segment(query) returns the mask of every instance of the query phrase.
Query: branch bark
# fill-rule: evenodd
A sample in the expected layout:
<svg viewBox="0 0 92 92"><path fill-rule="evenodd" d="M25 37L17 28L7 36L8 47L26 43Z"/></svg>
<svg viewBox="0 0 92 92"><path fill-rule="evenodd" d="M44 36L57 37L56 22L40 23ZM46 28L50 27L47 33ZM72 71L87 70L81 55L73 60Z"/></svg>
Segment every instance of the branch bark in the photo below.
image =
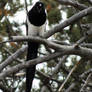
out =
<svg viewBox="0 0 92 92"><path fill-rule="evenodd" d="M55 0L57 1L61 4L68 5L75 7L77 9L82 10L88 8L88 7L83 4L81 4L75 1L71 0Z"/></svg>
<svg viewBox="0 0 92 92"><path fill-rule="evenodd" d="M69 46L57 44L51 41L49 41L45 39L39 37L35 37L23 36L13 36L13 41L29 41L27 40L38 42L48 46L49 47L55 50L62 52L63 55L69 55L74 54L75 55L84 56L90 59L91 59L92 55L92 49L79 46L78 48L75 48L75 46Z"/></svg>
<svg viewBox="0 0 92 92"><path fill-rule="evenodd" d="M88 15L91 14L92 14L92 7L90 7L88 8L83 10L77 13L71 17L67 19L67 20L56 26L47 32L45 33L43 37L47 38L51 36L57 32L63 31L62 30L62 29L76 22L83 17Z"/></svg>
<svg viewBox="0 0 92 92"><path fill-rule="evenodd" d="M15 66L11 67L11 68L6 70L1 73L0 74L0 80L1 80L7 76L10 76L8 75L13 74L19 71L20 70L24 69L32 65L38 64L43 62L48 61L52 59L56 58L62 55L62 53L58 52L51 54L44 57L40 57L32 60L30 60L26 62L24 62Z"/></svg>
<svg viewBox="0 0 92 92"><path fill-rule="evenodd" d="M6 88L1 82L0 85L0 89L4 92L11 92L9 88Z"/></svg>
<svg viewBox="0 0 92 92"><path fill-rule="evenodd" d="M25 47L21 48L15 52L15 53L10 56L4 61L0 64L0 72L8 65L12 63L13 60L16 60L16 58L26 51L27 47L26 45Z"/></svg>
<svg viewBox="0 0 92 92"><path fill-rule="evenodd" d="M80 63L81 62L77 62L76 64L71 70L67 77L63 83L60 87L58 91L58 92L62 92L62 90L64 86L70 77L71 75Z"/></svg>

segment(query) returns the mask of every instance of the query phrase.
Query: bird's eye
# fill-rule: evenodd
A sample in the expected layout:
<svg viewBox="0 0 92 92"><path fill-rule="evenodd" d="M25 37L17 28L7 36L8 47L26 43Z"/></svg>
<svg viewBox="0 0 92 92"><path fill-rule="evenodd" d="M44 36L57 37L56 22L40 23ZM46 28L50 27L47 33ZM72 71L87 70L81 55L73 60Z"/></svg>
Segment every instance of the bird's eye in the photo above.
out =
<svg viewBox="0 0 92 92"><path fill-rule="evenodd" d="M40 8L42 5L43 4L39 4Z"/></svg>

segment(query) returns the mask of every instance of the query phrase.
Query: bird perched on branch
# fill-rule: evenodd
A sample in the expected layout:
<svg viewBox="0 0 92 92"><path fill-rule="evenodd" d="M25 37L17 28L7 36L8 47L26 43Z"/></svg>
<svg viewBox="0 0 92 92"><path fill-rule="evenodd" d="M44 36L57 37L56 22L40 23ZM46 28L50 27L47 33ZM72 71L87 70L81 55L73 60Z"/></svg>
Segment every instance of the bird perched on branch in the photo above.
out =
<svg viewBox="0 0 92 92"><path fill-rule="evenodd" d="M30 9L27 15L27 35L30 36L42 36L46 27L46 13L44 4L42 2L38 1L39 2L36 2L34 6ZM26 69L26 92L30 92L32 86L32 82L34 78L35 74L36 65L33 65L29 67ZM28 45L27 56L27 61L30 60L35 59L37 56L39 44L40 43L28 41Z"/></svg>

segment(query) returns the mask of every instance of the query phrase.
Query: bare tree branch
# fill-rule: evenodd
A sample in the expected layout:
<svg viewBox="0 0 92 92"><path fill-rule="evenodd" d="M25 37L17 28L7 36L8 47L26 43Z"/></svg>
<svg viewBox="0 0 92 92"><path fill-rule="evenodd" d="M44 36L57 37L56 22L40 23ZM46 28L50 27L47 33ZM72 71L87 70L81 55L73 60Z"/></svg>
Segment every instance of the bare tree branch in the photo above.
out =
<svg viewBox="0 0 92 92"><path fill-rule="evenodd" d="M58 71L61 67L62 62L65 61L68 56L67 55L63 57L55 67L51 74L50 73L50 77L49 78L52 79L52 78ZM44 85L41 90L43 92L45 92L46 88L47 88L46 85ZM62 84L58 81L57 82L58 84ZM48 80L48 84L50 80L48 78ZM45 82L45 84L46 84L46 83ZM44 90L43 91L43 89L44 89Z"/></svg>
<svg viewBox="0 0 92 92"><path fill-rule="evenodd" d="M18 50L13 54L9 57L3 62L0 64L0 73L3 69L4 68L11 63L12 63L13 60L17 60L15 59L24 52L26 51L27 47L26 45L25 47L21 48Z"/></svg>
<svg viewBox="0 0 92 92"><path fill-rule="evenodd" d="M80 90L80 92L86 91L85 90L85 88L90 80L90 79L92 76L92 74L90 73L87 78L84 84Z"/></svg>
<svg viewBox="0 0 92 92"><path fill-rule="evenodd" d="M71 92L71 91L76 85L76 83L73 83L68 87L69 88L64 91L66 92Z"/></svg>
<svg viewBox="0 0 92 92"><path fill-rule="evenodd" d="M55 75L59 70L61 67L63 62L67 59L68 55L66 55L62 57L58 64L57 64L52 72L51 76Z"/></svg>
<svg viewBox="0 0 92 92"><path fill-rule="evenodd" d="M92 73L92 68L88 70L81 74L80 77L83 78L91 73Z"/></svg>
<svg viewBox="0 0 92 92"><path fill-rule="evenodd" d="M67 19L67 20L56 26L47 32L45 33L43 37L47 38L53 35L54 33L62 31L62 29L76 22L83 17L88 15L91 14L92 14L92 7L90 7L88 8L83 10L75 14L71 17Z"/></svg>
<svg viewBox="0 0 92 92"><path fill-rule="evenodd" d="M92 5L92 0L85 0L85 1L90 2L88 3Z"/></svg>
<svg viewBox="0 0 92 92"><path fill-rule="evenodd" d="M41 92L46 92L47 87L45 85L43 86L42 87Z"/></svg>
<svg viewBox="0 0 92 92"><path fill-rule="evenodd" d="M91 59L92 55L92 49L81 47L81 46L76 49L75 46L70 46L62 45L54 43L51 41L49 41L45 39L39 37L35 37L23 36L13 36L13 41L29 41L27 40L38 42L48 46L53 49L60 51L62 51L63 55L75 54L76 55L85 56L90 59Z"/></svg>
<svg viewBox="0 0 92 92"><path fill-rule="evenodd" d="M76 55L80 55L80 56L86 56L87 58L91 58L92 57L92 49L84 48L83 47L80 47L76 49L76 48L74 48L74 46L64 46L64 45L59 45L59 44L56 44L54 43L45 39L42 39L38 37L36 38L36 37L25 37L24 36L22 37L22 36L19 36L19 37L17 36L17 41L19 39L19 42L20 40L28 40L30 38L30 40L33 40L39 42L39 41L49 46L50 47L54 49L58 49L59 51L62 51L62 55L68 54L67 55L69 55L69 54L76 54ZM21 48L23 51L21 52L21 50L18 51L11 56L2 63L0 66L0 70L1 70L13 61L12 60L16 59L20 55L18 53L20 53L20 54L23 53L23 51L26 51ZM26 49L26 47L24 47ZM16 40L16 39L13 39ZM22 38L20 39L20 38ZM15 38L16 38L16 37ZM16 54L17 53L17 54Z"/></svg>
<svg viewBox="0 0 92 92"><path fill-rule="evenodd" d="M57 1L61 4L68 5L75 7L77 9L82 10L88 8L88 7L83 4L81 4L73 0L55 0Z"/></svg>
<svg viewBox="0 0 92 92"><path fill-rule="evenodd" d="M10 55L14 54L12 53L6 48L2 48ZM18 63L22 63L23 61L18 58L16 58L16 60Z"/></svg>
<svg viewBox="0 0 92 92"><path fill-rule="evenodd" d="M27 4L27 0L25 0L25 7L26 13L27 15L28 11L27 7L28 5Z"/></svg>
<svg viewBox="0 0 92 92"><path fill-rule="evenodd" d="M41 75L41 77L44 81L46 78L47 81L46 82L51 80L54 81L58 83L63 83L53 78L50 77L52 76L49 76L39 71L36 71L36 72L40 77Z"/></svg>
<svg viewBox="0 0 92 92"><path fill-rule="evenodd" d="M76 47L80 45L87 37L88 36L82 36L84 37L80 38L81 39L77 41L74 45Z"/></svg>
<svg viewBox="0 0 92 92"><path fill-rule="evenodd" d="M77 62L76 64L72 69L63 83L60 87L58 91L58 92L62 92L62 90L64 86L70 77L71 75L80 63L81 62Z"/></svg>
<svg viewBox="0 0 92 92"><path fill-rule="evenodd" d="M0 74L0 79L1 81L4 77L8 76L13 73L13 74L19 71L20 70L21 70L30 66L33 65L44 62L48 61L52 59L57 58L57 57L62 55L62 53L58 52L51 54L46 56L37 58L32 60L30 60L26 62L24 62L13 67L11 67L11 68L4 71Z"/></svg>
<svg viewBox="0 0 92 92"><path fill-rule="evenodd" d="M9 88L6 88L1 82L0 85L0 89L4 92L11 92Z"/></svg>

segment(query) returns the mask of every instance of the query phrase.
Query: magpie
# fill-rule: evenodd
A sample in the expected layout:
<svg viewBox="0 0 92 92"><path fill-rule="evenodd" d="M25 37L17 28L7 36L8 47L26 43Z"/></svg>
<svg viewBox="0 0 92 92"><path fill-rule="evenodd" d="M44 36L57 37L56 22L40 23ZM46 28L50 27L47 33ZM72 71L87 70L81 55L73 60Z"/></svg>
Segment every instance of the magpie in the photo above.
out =
<svg viewBox="0 0 92 92"><path fill-rule="evenodd" d="M42 36L45 30L46 26L46 17L45 4L44 6L43 2L39 1L35 3L32 8L28 11L27 16L27 35L30 36ZM36 65L33 65L29 67L26 69L26 92L30 92L32 87L32 83L35 75ZM38 49L39 47L39 43L28 41L27 57L27 61L33 59L37 58Z"/></svg>

